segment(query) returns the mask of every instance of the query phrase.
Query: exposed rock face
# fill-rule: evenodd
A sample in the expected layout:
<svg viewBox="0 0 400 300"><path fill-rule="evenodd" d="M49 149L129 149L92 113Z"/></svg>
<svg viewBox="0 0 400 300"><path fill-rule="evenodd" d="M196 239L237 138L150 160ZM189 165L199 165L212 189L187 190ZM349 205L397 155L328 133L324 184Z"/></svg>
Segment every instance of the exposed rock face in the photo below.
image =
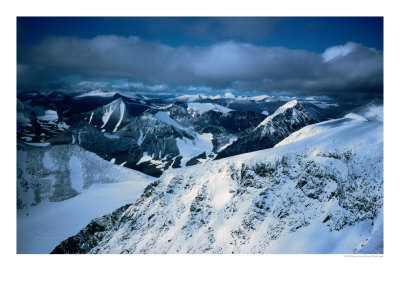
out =
<svg viewBox="0 0 400 300"><path fill-rule="evenodd" d="M308 125L315 123L317 121L303 107L296 99L287 103L276 110L275 113L266 118L250 133L238 139L233 143L217 155L217 159L254 151L271 148L292 133Z"/></svg>
<svg viewBox="0 0 400 300"><path fill-rule="evenodd" d="M126 105L126 100L118 99L105 106L98 108L94 111L80 115L80 122L76 116L73 125L63 133L47 141L54 145L65 144L76 144L87 150L95 153L107 160L115 159L114 162L153 176L160 176L165 169L185 166L190 161L189 165L200 163L213 159L220 148L256 127L263 118L263 116L254 112L218 111L211 109L197 114L185 104L171 104L166 107L149 109L135 118L125 117L126 111L122 106ZM201 155L201 160L195 158ZM201 154L205 153L205 157Z"/></svg>
<svg viewBox="0 0 400 300"><path fill-rule="evenodd" d="M58 135L68 128L69 126L63 122L62 118L57 111L57 106L47 103L43 103L40 101L37 103L33 102L33 106L31 100L23 102L17 99L17 135L18 139L27 142L41 142L48 138L53 137Z"/></svg>
<svg viewBox="0 0 400 300"><path fill-rule="evenodd" d="M24 103L17 99L17 137L22 140L27 141L38 141L40 138L41 129L36 117L33 111L28 108Z"/></svg>
<svg viewBox="0 0 400 300"><path fill-rule="evenodd" d="M93 126L101 129L105 132L111 133L117 131L119 127L125 126L130 120L126 107L125 102L120 98L104 106L98 108L84 115L84 119Z"/></svg>
<svg viewBox="0 0 400 300"><path fill-rule="evenodd" d="M100 129L104 132L112 133L123 127L135 117L141 114L150 107L140 101L131 99L118 94L115 94L112 101L104 105L98 107L93 110L89 111L78 112L68 119L68 124L71 125L80 121L84 121L93 126ZM84 100L74 101L79 103L74 105L77 106Z"/></svg>

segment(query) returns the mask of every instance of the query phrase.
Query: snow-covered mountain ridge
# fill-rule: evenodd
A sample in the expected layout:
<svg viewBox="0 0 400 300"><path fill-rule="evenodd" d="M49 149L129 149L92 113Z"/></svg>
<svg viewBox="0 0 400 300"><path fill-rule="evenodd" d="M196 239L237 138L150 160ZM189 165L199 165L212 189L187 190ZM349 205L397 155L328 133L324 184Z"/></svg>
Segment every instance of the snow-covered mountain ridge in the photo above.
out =
<svg viewBox="0 0 400 300"><path fill-rule="evenodd" d="M344 118L308 126L302 130L314 134L299 140L293 138L291 143L270 149L244 154L183 169L169 170L158 180L149 185L136 203L126 208L122 208L109 215L95 219L85 228L56 247L53 253L364 253L383 253L382 226L383 188L383 122L353 118ZM312 128L318 127L318 132Z"/></svg>
<svg viewBox="0 0 400 300"><path fill-rule="evenodd" d="M312 115L296 100L292 100L279 107L274 113L268 116L254 129L248 134L241 137L218 154L217 159L254 151L270 148L272 147L292 133L307 125L315 123L316 121Z"/></svg>

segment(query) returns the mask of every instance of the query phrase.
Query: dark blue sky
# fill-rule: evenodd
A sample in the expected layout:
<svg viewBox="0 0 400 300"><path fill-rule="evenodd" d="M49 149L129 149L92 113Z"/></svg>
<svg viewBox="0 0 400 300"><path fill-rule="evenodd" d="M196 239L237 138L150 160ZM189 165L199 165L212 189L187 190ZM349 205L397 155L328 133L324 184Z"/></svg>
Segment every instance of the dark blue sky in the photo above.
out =
<svg viewBox="0 0 400 300"><path fill-rule="evenodd" d="M293 95L312 95L351 98L358 97L373 98L383 96L383 17L218 17L214 18L168 17L70 17L18 17L17 22L17 59L18 89L61 89L66 90L89 89L125 90L137 92L174 93L214 93L218 92L251 93L285 93Z"/></svg>
<svg viewBox="0 0 400 300"><path fill-rule="evenodd" d="M244 42L251 42L257 45L270 46L280 46L292 49L303 49L315 52L323 52L326 48L351 41L380 50L383 50L383 18L377 17L304 17L298 18L294 17L244 18L169 18L139 17L135 18L95 17L23 17L17 19L18 31L18 45L38 43L48 36L73 36L83 38L92 38L98 35L138 36L144 40L158 40L167 45L176 46L184 45L189 46L205 46L217 41L227 40L231 39ZM237 26L224 26L229 23L238 23ZM224 23L216 22L217 19L226 21Z"/></svg>

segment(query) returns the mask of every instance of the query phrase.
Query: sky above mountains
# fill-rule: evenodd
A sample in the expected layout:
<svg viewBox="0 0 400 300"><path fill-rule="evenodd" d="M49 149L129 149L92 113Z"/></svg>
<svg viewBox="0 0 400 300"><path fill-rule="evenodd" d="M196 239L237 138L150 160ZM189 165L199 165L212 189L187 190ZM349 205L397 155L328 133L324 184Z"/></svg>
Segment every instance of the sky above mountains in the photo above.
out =
<svg viewBox="0 0 400 300"><path fill-rule="evenodd" d="M116 90L147 93L177 93L182 94L231 92L250 95L259 93L334 97L342 100L382 98L383 90L383 18L352 17L348 18L282 18L278 17L236 18L229 17L211 18L96 18L64 18L18 17L17 22L17 77L18 89L59 90Z"/></svg>

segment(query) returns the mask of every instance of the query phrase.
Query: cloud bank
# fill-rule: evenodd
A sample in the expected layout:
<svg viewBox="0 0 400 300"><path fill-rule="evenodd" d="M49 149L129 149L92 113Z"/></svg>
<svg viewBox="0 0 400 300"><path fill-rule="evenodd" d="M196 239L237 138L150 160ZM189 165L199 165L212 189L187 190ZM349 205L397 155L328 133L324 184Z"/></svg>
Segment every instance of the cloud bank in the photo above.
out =
<svg viewBox="0 0 400 300"><path fill-rule="evenodd" d="M265 47L252 44L232 41L219 42L203 47L173 47L154 41L146 41L136 37L124 37L112 35L102 35L89 39L70 37L50 37L37 45L18 49L17 67L18 89L36 89L67 85L72 83L61 79L72 75L79 76L83 82L117 80L125 80L132 90L139 87L163 91L170 86L187 87L199 86L214 89L230 89L241 92L256 91L263 92L280 91L298 94L337 96L350 98L362 95L367 97L381 97L383 89L383 52L353 42L328 48L322 54L301 50L296 50L280 47Z"/></svg>

